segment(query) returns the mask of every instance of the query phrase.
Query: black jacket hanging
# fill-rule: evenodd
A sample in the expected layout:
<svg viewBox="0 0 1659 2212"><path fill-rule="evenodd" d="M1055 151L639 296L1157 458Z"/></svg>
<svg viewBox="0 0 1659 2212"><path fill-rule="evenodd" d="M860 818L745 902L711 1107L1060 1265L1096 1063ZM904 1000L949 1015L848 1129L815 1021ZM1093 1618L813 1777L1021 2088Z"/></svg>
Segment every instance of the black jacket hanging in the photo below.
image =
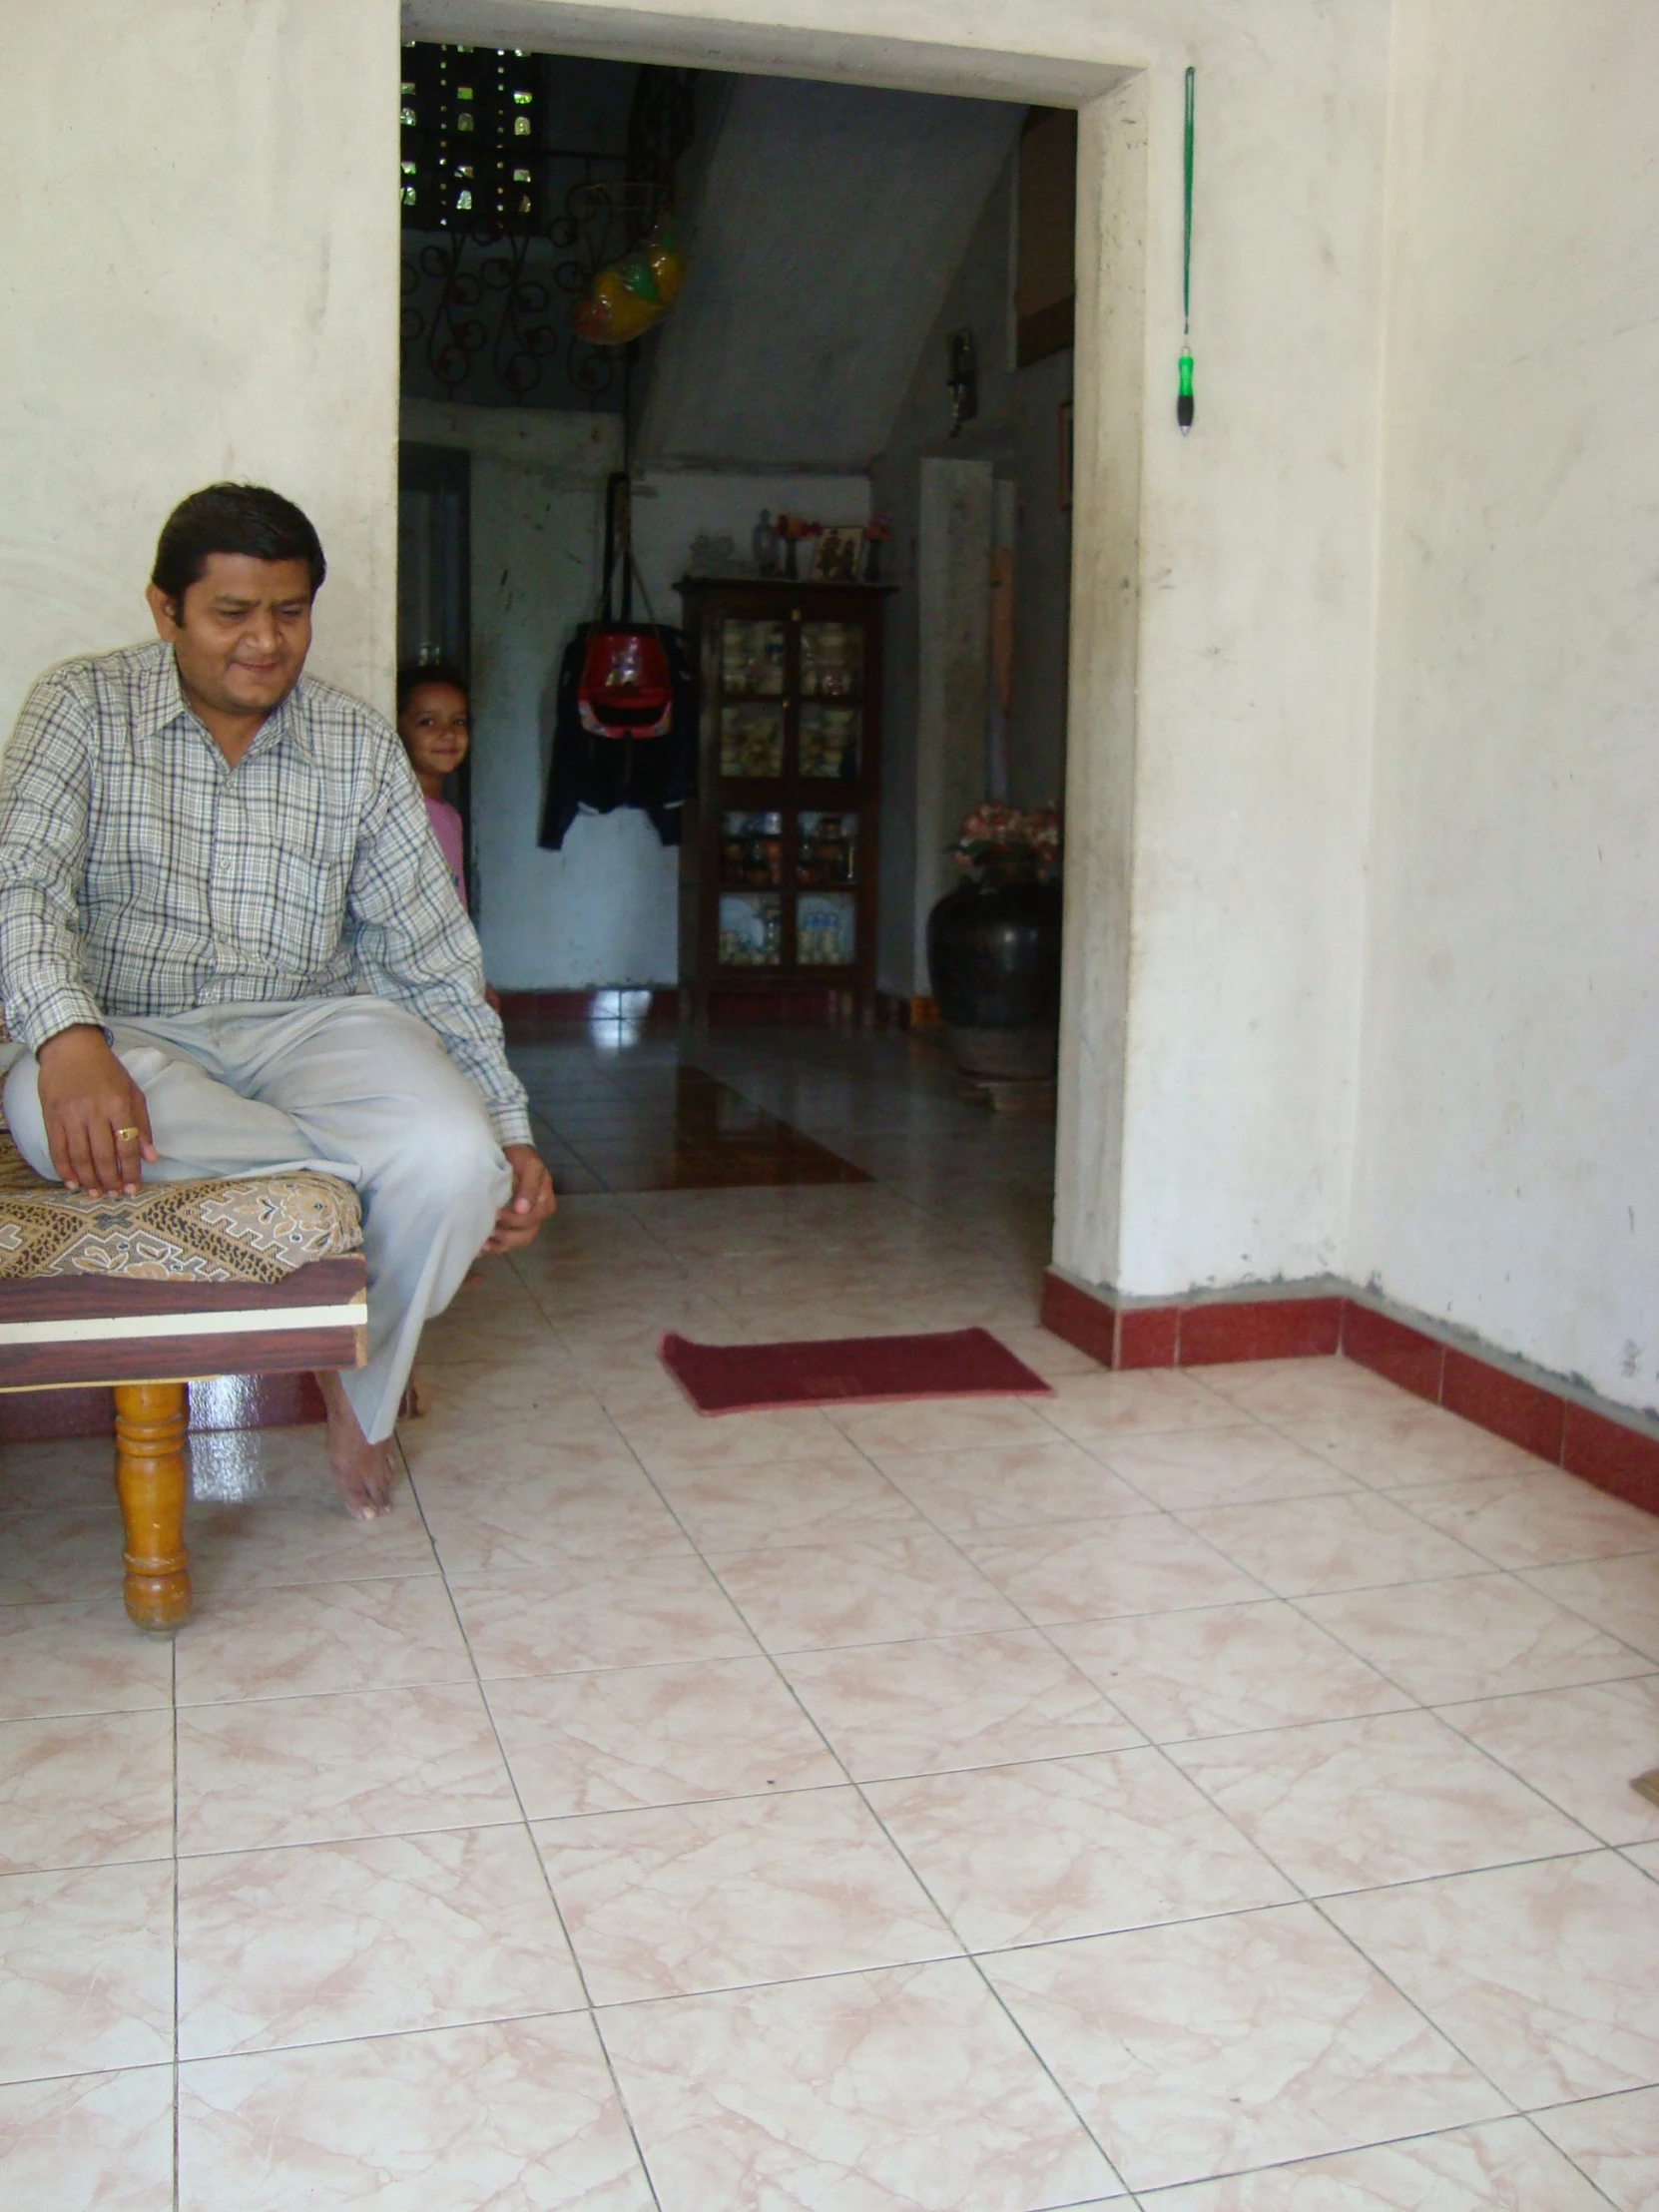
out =
<svg viewBox="0 0 1659 2212"><path fill-rule="evenodd" d="M698 721L696 689L681 630L665 625L634 625L656 637L667 657L674 689L670 728L660 735L629 740L583 728L578 691L590 632L612 626L604 623L579 625L564 654L559 680L552 752L539 842L544 848L560 850L569 827L583 809L606 815L622 806L644 809L666 846L680 844L682 806L696 794Z"/></svg>

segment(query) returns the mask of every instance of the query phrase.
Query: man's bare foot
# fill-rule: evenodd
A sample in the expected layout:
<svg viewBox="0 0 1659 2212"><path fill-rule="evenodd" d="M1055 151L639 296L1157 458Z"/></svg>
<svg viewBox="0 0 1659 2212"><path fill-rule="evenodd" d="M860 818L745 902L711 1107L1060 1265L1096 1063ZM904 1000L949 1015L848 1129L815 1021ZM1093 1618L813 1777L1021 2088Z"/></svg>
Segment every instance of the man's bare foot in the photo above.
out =
<svg viewBox="0 0 1659 2212"><path fill-rule="evenodd" d="M391 1510L391 1492L397 1470L392 1442L370 1443L364 1436L336 1372L320 1371L315 1375L327 1411L327 1446L329 1465L345 1509L355 1520L375 1520Z"/></svg>
<svg viewBox="0 0 1659 2212"><path fill-rule="evenodd" d="M430 1409L430 1393L422 1371L418 1364L410 1372L398 1412L398 1422L424 1417Z"/></svg>

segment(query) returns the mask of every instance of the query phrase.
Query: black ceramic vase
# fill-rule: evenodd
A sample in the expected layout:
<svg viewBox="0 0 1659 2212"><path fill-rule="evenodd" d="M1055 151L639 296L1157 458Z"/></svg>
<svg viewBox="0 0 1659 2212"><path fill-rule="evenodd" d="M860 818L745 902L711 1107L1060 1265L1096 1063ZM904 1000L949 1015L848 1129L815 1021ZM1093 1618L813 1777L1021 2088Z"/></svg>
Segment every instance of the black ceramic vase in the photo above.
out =
<svg viewBox="0 0 1659 2212"><path fill-rule="evenodd" d="M1025 880L964 883L940 899L927 918L927 953L931 986L956 1064L965 1076L995 1081L1046 1081L1055 1074L1060 994L1062 896L1059 885Z"/></svg>

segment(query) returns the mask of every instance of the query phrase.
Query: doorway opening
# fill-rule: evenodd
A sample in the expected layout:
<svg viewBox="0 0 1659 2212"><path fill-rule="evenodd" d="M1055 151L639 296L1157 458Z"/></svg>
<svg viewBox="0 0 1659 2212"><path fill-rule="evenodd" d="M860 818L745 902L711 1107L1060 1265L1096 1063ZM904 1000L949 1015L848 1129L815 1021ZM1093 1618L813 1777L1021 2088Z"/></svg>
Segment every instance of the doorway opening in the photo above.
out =
<svg viewBox="0 0 1659 2212"><path fill-rule="evenodd" d="M469 543L472 582L462 623L475 713L468 814L469 869L488 972L523 1047L579 1029L609 1048L679 1032L705 1072L737 1025L797 1060L815 1032L885 1031L856 1050L954 1097L929 945L929 917L969 872L1047 876L1066 787L1074 448L1076 110L1001 99L489 47L416 43L403 49L404 319L400 657L439 657L420 627ZM579 641L602 617L606 492L620 474L632 495L631 580L638 628L682 634L688 734L607 741L581 720ZM1024 975L994 977L988 1017L947 1004L951 1030L981 1033L964 1069L979 1104L1051 1105L1058 1006L1058 897L1037 886ZM594 304L621 299L655 251L677 258L679 289L627 345L592 334ZM986 1066L985 1041L1023 988L1037 1052ZM431 485L445 455L464 489L464 523Z"/></svg>

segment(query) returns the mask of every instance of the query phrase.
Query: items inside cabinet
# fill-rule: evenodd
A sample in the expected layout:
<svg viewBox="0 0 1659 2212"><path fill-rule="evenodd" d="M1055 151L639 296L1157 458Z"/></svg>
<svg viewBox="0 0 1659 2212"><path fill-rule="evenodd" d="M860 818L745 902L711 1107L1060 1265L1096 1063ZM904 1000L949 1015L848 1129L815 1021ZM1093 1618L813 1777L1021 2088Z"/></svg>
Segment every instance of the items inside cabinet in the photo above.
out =
<svg viewBox="0 0 1659 2212"><path fill-rule="evenodd" d="M888 586L690 577L680 583L690 650L700 683L701 795L682 847L682 983L700 1022L723 995L826 1000L865 1016L872 1006L875 929L874 827L878 816L881 629Z"/></svg>

